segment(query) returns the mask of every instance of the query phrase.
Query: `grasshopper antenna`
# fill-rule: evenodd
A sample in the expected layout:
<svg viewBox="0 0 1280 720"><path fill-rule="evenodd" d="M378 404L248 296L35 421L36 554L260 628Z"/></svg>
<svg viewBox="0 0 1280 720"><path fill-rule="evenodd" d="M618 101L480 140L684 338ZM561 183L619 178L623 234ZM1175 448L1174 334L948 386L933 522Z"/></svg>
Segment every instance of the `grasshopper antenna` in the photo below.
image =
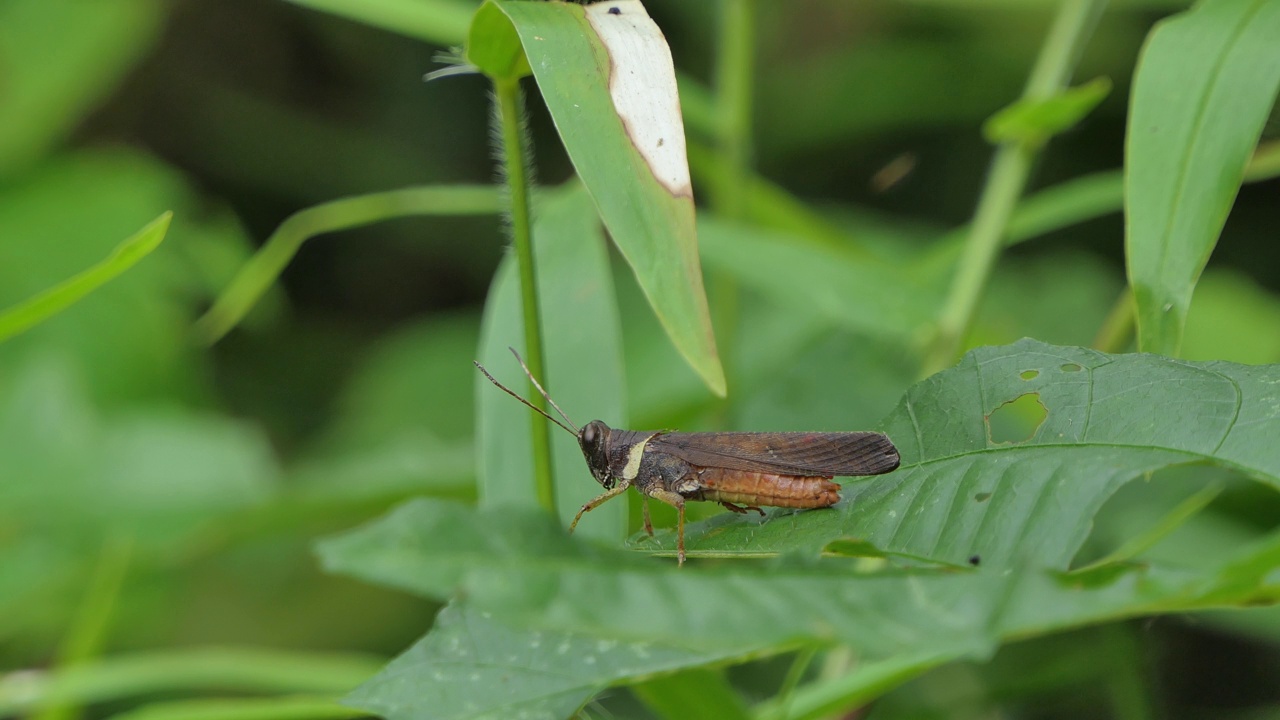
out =
<svg viewBox="0 0 1280 720"><path fill-rule="evenodd" d="M577 435L577 431L571 429L541 409L535 406L524 398L508 388L495 379L478 361L473 361L476 367L495 385L524 404L572 434ZM536 387L537 381L533 381ZM540 385L537 389L541 390Z"/></svg>
<svg viewBox="0 0 1280 720"><path fill-rule="evenodd" d="M509 347L510 352L514 355L523 370L540 393L547 401L560 415L569 425L575 427L575 435L577 430L575 425L550 397L530 371L524 361L514 348Z"/></svg>

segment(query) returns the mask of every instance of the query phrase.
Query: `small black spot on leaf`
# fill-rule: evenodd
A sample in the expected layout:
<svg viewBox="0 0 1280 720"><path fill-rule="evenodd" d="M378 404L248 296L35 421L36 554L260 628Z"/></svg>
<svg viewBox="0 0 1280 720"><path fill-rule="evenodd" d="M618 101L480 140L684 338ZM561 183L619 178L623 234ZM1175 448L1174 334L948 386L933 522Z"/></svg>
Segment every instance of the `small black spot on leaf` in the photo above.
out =
<svg viewBox="0 0 1280 720"><path fill-rule="evenodd" d="M980 565L981 559L978 554L973 554L968 559L968 563L972 566L976 567Z"/></svg>
<svg viewBox="0 0 1280 720"><path fill-rule="evenodd" d="M617 7L610 7L607 12L612 15L621 15L621 10Z"/></svg>

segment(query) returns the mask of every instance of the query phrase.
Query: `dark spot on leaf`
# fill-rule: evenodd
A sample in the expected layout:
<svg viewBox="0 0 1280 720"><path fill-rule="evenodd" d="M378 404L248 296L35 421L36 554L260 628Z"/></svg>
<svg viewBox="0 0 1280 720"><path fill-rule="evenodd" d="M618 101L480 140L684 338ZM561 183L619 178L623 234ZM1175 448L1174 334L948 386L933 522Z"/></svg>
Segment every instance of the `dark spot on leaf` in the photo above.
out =
<svg viewBox="0 0 1280 720"><path fill-rule="evenodd" d="M980 502L984 502L991 498L992 493L988 492L980 492L974 495L975 501Z"/></svg>
<svg viewBox="0 0 1280 720"><path fill-rule="evenodd" d="M1083 367L1075 363L1066 363L1062 365L1061 364L1060 369L1065 372L1078 372L1084 369Z"/></svg>
<svg viewBox="0 0 1280 720"><path fill-rule="evenodd" d="M994 444L1007 444L1024 442L1032 438L1047 416L1049 410L1040 402L1039 393L1025 393L1012 401L1004 403L995 409L986 419L989 439Z"/></svg>
<svg viewBox="0 0 1280 720"><path fill-rule="evenodd" d="M658 148L659 147L663 147L665 140L664 138L660 138L657 143Z"/></svg>
<svg viewBox="0 0 1280 720"><path fill-rule="evenodd" d="M975 554L968 557L968 563L972 566L976 567L980 565L981 559L979 555Z"/></svg>
<svg viewBox="0 0 1280 720"><path fill-rule="evenodd" d="M608 11L609 14L614 15L621 15L621 10L617 7L611 7Z"/></svg>
<svg viewBox="0 0 1280 720"><path fill-rule="evenodd" d="M1036 378L1039 374L1039 370L1026 370L1018 376L1023 380L1031 380Z"/></svg>

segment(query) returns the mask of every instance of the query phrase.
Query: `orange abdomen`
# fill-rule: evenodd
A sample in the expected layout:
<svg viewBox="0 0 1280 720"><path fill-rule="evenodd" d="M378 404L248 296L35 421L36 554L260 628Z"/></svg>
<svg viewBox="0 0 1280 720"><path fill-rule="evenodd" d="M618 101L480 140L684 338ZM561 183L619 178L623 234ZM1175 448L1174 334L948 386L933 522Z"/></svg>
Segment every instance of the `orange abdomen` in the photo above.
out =
<svg viewBox="0 0 1280 720"><path fill-rule="evenodd" d="M698 470L696 474L700 487L699 499L716 502L736 503L751 506L768 506L798 508L828 507L839 501L839 485L824 477L808 477L744 471L713 467Z"/></svg>

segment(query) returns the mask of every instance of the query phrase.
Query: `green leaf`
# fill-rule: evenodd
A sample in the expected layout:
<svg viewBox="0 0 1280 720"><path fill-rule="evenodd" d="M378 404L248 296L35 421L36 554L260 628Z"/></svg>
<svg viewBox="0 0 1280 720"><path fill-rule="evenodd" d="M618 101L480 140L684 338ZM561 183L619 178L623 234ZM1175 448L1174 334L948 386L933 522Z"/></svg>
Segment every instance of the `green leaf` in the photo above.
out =
<svg viewBox="0 0 1280 720"><path fill-rule="evenodd" d="M1082 85L1076 86L1048 98L1024 98L1001 110L991 117L983 126L984 137L991 143L1019 142L1034 146L1042 145L1054 136L1072 128L1093 110L1111 91L1111 83L1108 78L1100 77Z"/></svg>
<svg viewBox="0 0 1280 720"><path fill-rule="evenodd" d="M230 699L225 698L188 700L152 703L139 708L110 716L110 720L344 720L348 718L366 717L363 712L340 705L336 701L324 698L302 697L284 697L280 698Z"/></svg>
<svg viewBox="0 0 1280 720"><path fill-rule="evenodd" d="M0 552L7 560L0 564L0 638L28 637L49 630L40 621L52 621L61 634L71 609L84 593L84 573L102 550L103 538L121 532L134 541L140 565L187 551L209 521L259 505L273 493L277 470L266 439L249 427L218 417L203 416L175 409L105 413L96 412L67 362L32 359L0 384L0 489L0 525L15 531L0 538Z"/></svg>
<svg viewBox="0 0 1280 720"><path fill-rule="evenodd" d="M744 642L756 653L780 652L800 642L846 642L869 661L915 655L923 665L945 658L985 657L998 642L1139 614L1274 602L1280 598L1280 533L1232 555L1220 569L1198 572L1132 565L1086 577L1023 566L969 570L933 569L860 569L866 564L832 559L806 563L728 563L702 569L679 568L618 551L603 551L563 536L545 515L518 509L483 512L441 501L416 500L382 520L320 545L327 567L438 598L460 587L475 606L531 630L580 633L616 641L674 644L707 653L744 654ZM472 528L459 538L460 526Z"/></svg>
<svg viewBox="0 0 1280 720"><path fill-rule="evenodd" d="M725 676L723 670L693 669L674 675L665 676L634 685L631 690L647 707L663 718L674 720L691 717L724 720L746 720L750 717L741 698Z"/></svg>
<svg viewBox="0 0 1280 720"><path fill-rule="evenodd" d="M441 611L431 631L343 701L376 713L390 720L430 719L455 720L519 716L557 718L570 717L589 700L611 685L726 659L726 655L697 653L674 646L641 641L624 643L583 634L521 630L504 625L488 614L455 602Z"/></svg>
<svg viewBox="0 0 1280 720"><path fill-rule="evenodd" d="M0 715L23 714L54 704L86 704L123 701L132 697L184 691L221 691L334 694L343 692L373 675L379 664L375 658L363 655L286 652L253 648L190 648L186 649L116 656L50 672L22 671L0 676Z"/></svg>
<svg viewBox="0 0 1280 720"><path fill-rule="evenodd" d="M123 275L97 288L89 302L78 302L56 317L0 345L0 376L12 376L28 361L47 362L56 357L76 365L95 401L134 406L140 401L207 398L206 366L187 336L193 305L247 255L244 235L228 213L202 199L170 168L148 156L115 149L75 152L54 157L0 191L0 307L16 304L42 292L109 255L119 243L168 209L175 215L162 246Z"/></svg>
<svg viewBox="0 0 1280 720"><path fill-rule="evenodd" d="M949 658L986 656L1000 642L1121 617L1280 600L1280 533L1232 554L1224 564L1197 571L1113 564L1105 572L1063 573L1088 531L1094 512L1120 484L1150 471L1192 463L1213 463L1280 487L1280 450L1273 441L1280 422L1280 367L1186 362L1147 355L1112 355L1024 340L1010 347L977 349L955 368L914 386L885 425L904 456L901 470L845 486L845 501L830 511L771 510L767 518L722 516L688 527L691 554L705 556L783 554L769 563L696 563L686 568L570 538L541 513L498 506L479 511L457 504L423 500L409 503L382 520L321 544L325 567L437 599L462 592L475 607L531 632L573 632L621 642L673 643L706 653L779 652L798 643L835 641L851 645L865 661L888 663L855 686L815 690L804 702L816 712L843 697L864 697ZM1048 413L1032 437L1020 443L991 442L987 420L1005 404L1028 393L1036 396ZM888 558L811 558L815 550L856 541ZM665 545L640 537L635 547L650 552Z"/></svg>
<svg viewBox="0 0 1280 720"><path fill-rule="evenodd" d="M1261 287L1250 276L1235 270L1209 268L1197 284L1196 301L1189 311L1182 353L1187 359L1198 360L1219 359L1252 364L1280 362L1280 333L1259 331L1264 328L1280 328L1280 298Z"/></svg>
<svg viewBox="0 0 1280 720"><path fill-rule="evenodd" d="M499 188L487 186L426 186L406 188L339 199L299 211L282 222L248 263L244 265L213 305L196 323L195 334L203 342L214 343L237 325L267 291L306 241L318 235L413 215L452 215L497 214L501 208Z"/></svg>
<svg viewBox="0 0 1280 720"><path fill-rule="evenodd" d="M0 313L0 342L31 328L75 303L103 284L118 276L152 252L163 241L173 213L165 213L116 247L108 257L98 264L23 302Z"/></svg>
<svg viewBox="0 0 1280 720"><path fill-rule="evenodd" d="M597 417L612 425L625 426L626 419L621 330L605 241L590 197L579 184L542 197L534 225L533 249L540 280L538 289L548 376L538 380L578 427ZM473 376L478 411L477 464L481 502L486 505L521 503L536 504L531 455L530 422L549 423L491 384L478 371ZM522 350L524 337L515 259L508 256L499 269L487 298L479 351L480 362L505 386L522 393L529 386L508 348ZM586 467L575 437L553 426L553 462L559 517L570 519L583 504L602 491ZM598 507L579 527L579 532L617 539L624 533L624 501Z"/></svg>
<svg viewBox="0 0 1280 720"><path fill-rule="evenodd" d="M1211 254L1241 182L1245 168L1280 88L1280 3L1275 0L1222 0L1199 3L1193 10L1162 22L1149 37L1136 73L1130 112L1126 167L1127 253L1129 280L1135 295L1140 350L1177 355L1194 286Z"/></svg>
<svg viewBox="0 0 1280 720"><path fill-rule="evenodd" d="M937 285L920 284L913 276L891 261L801 240L794 236L725 222L706 217L699 222L704 256L709 266L733 277L777 302L806 312L819 311L833 323L864 334L906 341L912 340L933 315L942 297Z"/></svg>
<svg viewBox="0 0 1280 720"><path fill-rule="evenodd" d="M575 169L594 201L608 232L635 274L636 279L673 344L715 394L725 394L725 380L715 345L698 256L693 202L689 188L668 188L651 170L617 112L610 95L611 58L579 5L563 3L494 2L514 23L544 99Z"/></svg>
<svg viewBox="0 0 1280 720"><path fill-rule="evenodd" d="M830 510L803 512L772 509L764 519L724 515L685 528L689 556L748 556L817 551L839 538L859 538L885 551L962 566L976 554L984 567L1010 567L1024 562L1065 569L1088 533L1092 516L1118 487L1141 474L1174 465L1207 461L1280 488L1280 448L1268 439L1280 433L1280 366L1253 367L1220 362L1192 363L1148 355L1114 355L1023 340L1011 346L975 349L957 366L915 385L883 426L902 454L902 468L887 476L846 481L842 502ZM1032 437L1021 443L995 443L990 438L991 416L1009 411L1003 406L1030 394L1048 411ZM667 532L653 541L640 537L637 548L671 550L674 539Z"/></svg>
<svg viewBox="0 0 1280 720"><path fill-rule="evenodd" d="M474 13L476 3L471 0L287 0L295 4L360 22L389 31L444 46L460 45L467 36L467 29Z"/></svg>
<svg viewBox="0 0 1280 720"><path fill-rule="evenodd" d="M0 84L0 180L12 181L75 130L86 113L111 94L134 66L144 58L165 26L166 8L159 0L104 0L87 4L71 0L8 0L0 5L0 67L4 67L4 82ZM56 38L58 52L50 52L51 38Z"/></svg>
<svg viewBox="0 0 1280 720"><path fill-rule="evenodd" d="M469 31L466 54L467 61L495 80L517 80L532 73L528 59L520 43L520 39L510 19L492 2L487 2L476 12Z"/></svg>
<svg viewBox="0 0 1280 720"><path fill-rule="evenodd" d="M756 720L814 720L831 716L848 708L867 704L886 692L940 664L941 659L925 651L918 655L907 655L875 662L861 662L852 670L825 681L818 681L799 688L790 699L774 699L757 706Z"/></svg>

